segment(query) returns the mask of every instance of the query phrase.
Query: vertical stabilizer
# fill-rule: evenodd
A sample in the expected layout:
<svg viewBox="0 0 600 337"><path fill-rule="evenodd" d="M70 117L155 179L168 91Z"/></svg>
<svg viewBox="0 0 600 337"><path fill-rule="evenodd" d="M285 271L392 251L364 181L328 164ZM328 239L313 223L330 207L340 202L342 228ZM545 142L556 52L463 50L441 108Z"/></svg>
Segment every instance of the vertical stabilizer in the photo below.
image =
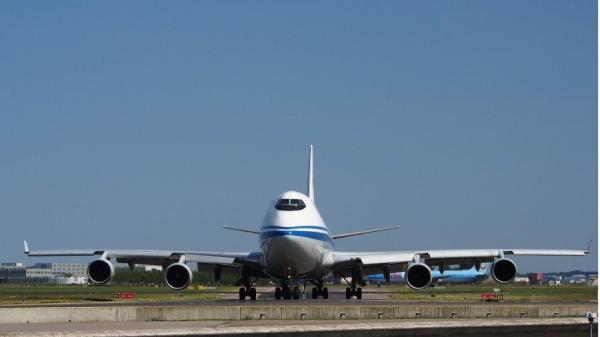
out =
<svg viewBox="0 0 600 337"><path fill-rule="evenodd" d="M307 193L310 200L314 202L314 188L313 159L313 145L310 145L309 159L308 176Z"/></svg>

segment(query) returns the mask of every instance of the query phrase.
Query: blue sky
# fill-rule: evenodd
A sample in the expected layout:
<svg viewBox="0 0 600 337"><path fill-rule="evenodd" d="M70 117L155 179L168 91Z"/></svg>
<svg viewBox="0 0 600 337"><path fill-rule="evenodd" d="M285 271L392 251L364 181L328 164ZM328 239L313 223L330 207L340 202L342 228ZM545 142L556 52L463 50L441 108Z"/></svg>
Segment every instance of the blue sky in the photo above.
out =
<svg viewBox="0 0 600 337"><path fill-rule="evenodd" d="M597 235L597 6L595 1L455 1L239 2L157 1L39 2L3 1L0 7L0 259L4 261L40 262L22 257L22 238L27 238L34 249L94 247L218 250L257 250L256 237L222 230L221 225L258 228L270 201L280 192L291 189L305 191L307 144L315 144L317 205L333 233L397 224L401 230L338 241L340 250L383 250L508 247L529 248L580 248ZM543 271L597 268L597 255L584 258L517 258L521 271Z"/></svg>

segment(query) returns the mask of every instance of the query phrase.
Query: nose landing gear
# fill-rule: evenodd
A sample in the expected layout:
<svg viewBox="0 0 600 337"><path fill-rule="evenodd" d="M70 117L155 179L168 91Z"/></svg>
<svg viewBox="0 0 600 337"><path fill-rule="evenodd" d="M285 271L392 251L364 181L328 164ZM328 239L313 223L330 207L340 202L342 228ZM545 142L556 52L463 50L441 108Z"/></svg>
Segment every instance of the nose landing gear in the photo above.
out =
<svg viewBox="0 0 600 337"><path fill-rule="evenodd" d="M285 269L284 274L284 278L281 279L281 286L275 289L275 299L279 300L282 298L286 300L292 299L299 299L301 294L300 289L296 282L297 278L296 277L297 273L294 266L290 265ZM293 284L293 288L289 287Z"/></svg>

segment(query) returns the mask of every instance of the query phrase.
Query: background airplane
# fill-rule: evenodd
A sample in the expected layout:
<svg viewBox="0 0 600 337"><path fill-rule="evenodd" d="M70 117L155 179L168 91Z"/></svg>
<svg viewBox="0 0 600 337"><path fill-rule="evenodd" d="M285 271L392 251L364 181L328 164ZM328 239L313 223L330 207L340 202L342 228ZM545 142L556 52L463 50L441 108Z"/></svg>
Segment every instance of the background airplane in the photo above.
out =
<svg viewBox="0 0 600 337"><path fill-rule="evenodd" d="M432 283L475 283L482 282L490 278L490 270L491 272L490 264L484 262L479 271L474 267L467 269L450 269L446 270L442 273L439 269L432 269ZM383 274L376 274L368 275L367 280L370 284L399 283L405 283L405 272L390 273L389 282Z"/></svg>

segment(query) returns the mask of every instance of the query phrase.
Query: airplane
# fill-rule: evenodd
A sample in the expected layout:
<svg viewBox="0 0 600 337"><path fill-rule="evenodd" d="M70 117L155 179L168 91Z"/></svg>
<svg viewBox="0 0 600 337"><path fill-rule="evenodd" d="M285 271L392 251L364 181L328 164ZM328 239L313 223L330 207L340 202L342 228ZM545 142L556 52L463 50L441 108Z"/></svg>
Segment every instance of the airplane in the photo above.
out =
<svg viewBox="0 0 600 337"><path fill-rule="evenodd" d="M491 277L499 283L507 283L513 280L517 273L517 265L506 256L515 255L562 256L582 256L588 254L590 246L585 250L517 249L470 249L356 252L335 250L335 242L341 239L400 228L399 226L387 227L341 234L331 234L319 212L315 202L313 146L309 145L309 154L307 194L289 190L281 194L270 204L260 229L256 230L223 226L227 229L248 233L258 237L259 250L248 252L222 252L186 250L154 250L108 249L104 248L75 250L31 250L24 240L24 253L29 256L93 256L97 258L88 264L88 278L92 284L101 285L111 281L115 272L114 262L128 264L131 269L137 264L163 266L165 283L174 290L186 289L192 283L192 272L187 263L196 263L199 272L212 272L218 282L224 272L239 274L239 300L256 300L255 281L259 278L266 278L280 283L275 289L275 299L298 299L300 295L299 283L313 284L312 298L328 299L328 290L323 281L332 277L351 278L350 286L346 288L346 299L362 299L362 286L367 285L362 276L381 272L388 281L391 273L405 271L405 283L411 288L417 290L428 287L433 281L432 266L442 270L448 265L458 264L479 269L482 263L491 263Z"/></svg>
<svg viewBox="0 0 600 337"><path fill-rule="evenodd" d="M432 269L432 283L456 283L467 284L481 282L485 281L490 278L490 273L491 269L489 263L482 263L479 271L474 266L469 269L450 269L446 270ZM373 274L367 276L367 280L370 284L393 283L405 283L405 272L396 272L390 274L389 282L386 281L384 274Z"/></svg>

